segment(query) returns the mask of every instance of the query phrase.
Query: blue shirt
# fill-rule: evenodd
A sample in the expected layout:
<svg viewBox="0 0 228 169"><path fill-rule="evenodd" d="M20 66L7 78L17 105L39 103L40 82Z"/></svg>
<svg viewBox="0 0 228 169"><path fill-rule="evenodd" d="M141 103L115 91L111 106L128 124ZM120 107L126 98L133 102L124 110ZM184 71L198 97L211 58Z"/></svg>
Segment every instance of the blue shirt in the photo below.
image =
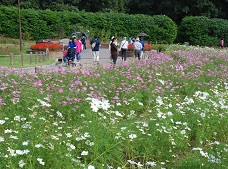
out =
<svg viewBox="0 0 228 169"><path fill-rule="evenodd" d="M96 39L92 39L94 40L91 40L90 44L92 45L95 41L96 43L96 44L94 48L93 47L92 51L99 51L100 41Z"/></svg>
<svg viewBox="0 0 228 169"><path fill-rule="evenodd" d="M68 48L76 48L76 43L70 43L69 41L68 46Z"/></svg>
<svg viewBox="0 0 228 169"><path fill-rule="evenodd" d="M142 40L138 41L142 44L142 47L141 51L144 51L144 47L145 45L143 41Z"/></svg>

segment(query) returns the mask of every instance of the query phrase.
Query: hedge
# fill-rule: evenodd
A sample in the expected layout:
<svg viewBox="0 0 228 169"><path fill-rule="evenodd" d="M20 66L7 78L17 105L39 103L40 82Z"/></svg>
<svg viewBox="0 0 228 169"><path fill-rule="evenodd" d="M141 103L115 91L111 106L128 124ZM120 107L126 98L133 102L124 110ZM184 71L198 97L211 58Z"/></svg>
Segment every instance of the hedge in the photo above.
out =
<svg viewBox="0 0 228 169"><path fill-rule="evenodd" d="M189 17L185 17L182 21L178 29L178 31L177 42L181 42L182 43L187 42L191 45L210 46L218 46L219 43L221 38L223 37L228 40L228 20L222 19L210 19L206 17L202 16L191 16Z"/></svg>
<svg viewBox="0 0 228 169"><path fill-rule="evenodd" d="M72 34L70 33L77 31L86 32L92 37L97 34L102 41L108 41L112 35L121 38L124 36L129 37L135 37L139 33L143 32L148 34L147 41L172 43L176 39L177 33L177 27L175 23L168 17L163 15L159 15L153 16L139 14L135 15L131 15L119 13L94 13L81 11L79 12L56 12L49 10L41 10L25 9L21 9L21 20L23 39L35 40L48 38L51 39L58 39L68 37ZM0 31L0 35L15 38L19 38L18 23L18 8L12 7L0 6L0 24L1 26Z"/></svg>

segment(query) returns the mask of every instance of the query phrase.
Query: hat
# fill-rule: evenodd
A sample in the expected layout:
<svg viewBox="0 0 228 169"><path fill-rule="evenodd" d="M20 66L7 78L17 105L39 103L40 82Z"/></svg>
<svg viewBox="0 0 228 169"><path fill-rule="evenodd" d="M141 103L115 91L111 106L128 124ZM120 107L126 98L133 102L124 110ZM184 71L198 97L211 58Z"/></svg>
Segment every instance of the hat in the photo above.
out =
<svg viewBox="0 0 228 169"><path fill-rule="evenodd" d="M126 40L126 37L123 37L123 40Z"/></svg>
<svg viewBox="0 0 228 169"><path fill-rule="evenodd" d="M137 36L136 41L139 41L139 37L138 38Z"/></svg>
<svg viewBox="0 0 228 169"><path fill-rule="evenodd" d="M116 37L112 36L111 39L111 40Z"/></svg>

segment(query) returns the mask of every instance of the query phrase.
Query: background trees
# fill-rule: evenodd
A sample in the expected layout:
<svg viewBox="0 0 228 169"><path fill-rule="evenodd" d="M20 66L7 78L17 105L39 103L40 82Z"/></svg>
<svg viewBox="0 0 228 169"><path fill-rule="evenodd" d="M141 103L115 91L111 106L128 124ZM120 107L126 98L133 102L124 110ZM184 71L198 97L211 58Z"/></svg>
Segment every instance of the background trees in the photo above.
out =
<svg viewBox="0 0 228 169"><path fill-rule="evenodd" d="M48 9L56 11L66 11L64 10L73 11L84 10L88 12L113 12L133 14L161 15L166 15L176 22L176 23L180 23L182 19L186 16L205 16L209 18L217 18L228 19L228 0L158 0L160 1L152 0L151 1L145 0L93 0L54 0L56 1L50 0L21 0L21 8L28 9L28 8L39 9ZM0 0L0 4L8 6L17 6L17 0Z"/></svg>

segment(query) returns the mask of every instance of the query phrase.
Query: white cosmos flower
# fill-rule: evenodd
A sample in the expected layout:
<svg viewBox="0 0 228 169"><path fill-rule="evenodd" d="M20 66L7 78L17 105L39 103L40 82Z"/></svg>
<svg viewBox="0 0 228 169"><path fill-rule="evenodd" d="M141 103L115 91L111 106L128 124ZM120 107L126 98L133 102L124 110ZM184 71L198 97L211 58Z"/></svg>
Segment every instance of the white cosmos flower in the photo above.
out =
<svg viewBox="0 0 228 169"><path fill-rule="evenodd" d="M5 120L0 120L0 123L1 125L5 123Z"/></svg>
<svg viewBox="0 0 228 169"><path fill-rule="evenodd" d="M142 106L143 106L143 103L142 102L138 102L139 105Z"/></svg>
<svg viewBox="0 0 228 169"><path fill-rule="evenodd" d="M45 161L44 163L42 158L37 158L37 160L41 165L45 165Z"/></svg>
<svg viewBox="0 0 228 169"><path fill-rule="evenodd" d="M137 135L135 134L130 134L129 137L131 139L137 138Z"/></svg>
<svg viewBox="0 0 228 169"><path fill-rule="evenodd" d="M39 101L42 106L51 107L51 105L40 99L37 99L37 101Z"/></svg>
<svg viewBox="0 0 228 169"><path fill-rule="evenodd" d="M72 138L72 134L70 133L66 133L66 137L70 138L71 136Z"/></svg>
<svg viewBox="0 0 228 169"><path fill-rule="evenodd" d="M146 162L146 165L151 166L156 166L157 165L156 162Z"/></svg>
<svg viewBox="0 0 228 169"><path fill-rule="evenodd" d="M101 101L100 107L104 110L108 110L110 108L110 104L108 100L102 100L102 103Z"/></svg>
<svg viewBox="0 0 228 169"><path fill-rule="evenodd" d="M95 169L95 167L91 165L90 166L89 164L88 169Z"/></svg>
<svg viewBox="0 0 228 169"><path fill-rule="evenodd" d="M204 117L205 119L206 115L205 113L201 113L200 115L203 119Z"/></svg>
<svg viewBox="0 0 228 169"><path fill-rule="evenodd" d="M19 121L20 123L21 119L20 116L15 116L14 119L15 121Z"/></svg>
<svg viewBox="0 0 228 169"><path fill-rule="evenodd" d="M163 105L164 104L162 99L159 95L156 99L156 103L160 105L159 106Z"/></svg>
<svg viewBox="0 0 228 169"><path fill-rule="evenodd" d="M98 99L93 98L91 101L93 101L89 104L91 104L92 111L97 112L99 110L101 103Z"/></svg>
<svg viewBox="0 0 228 169"><path fill-rule="evenodd" d="M88 155L88 151L82 151L81 155L84 156Z"/></svg>
<svg viewBox="0 0 228 169"><path fill-rule="evenodd" d="M5 134L8 133L12 133L12 130L10 129L6 129L4 132Z"/></svg>
<svg viewBox="0 0 228 169"><path fill-rule="evenodd" d="M26 163L22 160L20 160L18 164L20 168L23 168Z"/></svg>
<svg viewBox="0 0 228 169"><path fill-rule="evenodd" d="M0 137L0 142L4 142L5 141L3 137L1 135Z"/></svg>

